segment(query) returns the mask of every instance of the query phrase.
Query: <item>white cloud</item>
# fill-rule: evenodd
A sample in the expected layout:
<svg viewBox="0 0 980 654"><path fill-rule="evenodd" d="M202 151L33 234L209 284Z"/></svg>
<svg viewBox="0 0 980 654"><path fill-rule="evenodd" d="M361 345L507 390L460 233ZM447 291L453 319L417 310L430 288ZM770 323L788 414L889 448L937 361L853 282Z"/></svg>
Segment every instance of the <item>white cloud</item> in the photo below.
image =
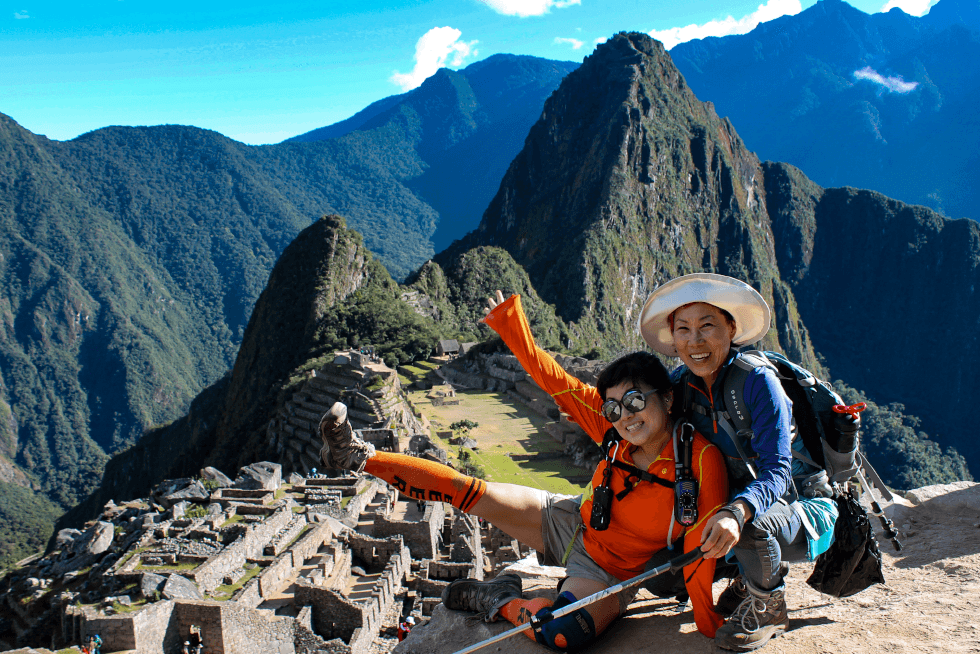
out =
<svg viewBox="0 0 980 654"><path fill-rule="evenodd" d="M390 81L400 86L406 91L416 88L426 79L444 66L461 66L467 57L477 55L477 51L474 47L479 41L464 42L460 41L461 31L447 26L432 28L416 42L415 65L412 71L408 73L393 72Z"/></svg>
<svg viewBox="0 0 980 654"><path fill-rule="evenodd" d="M14 13L14 18L17 20L25 19L29 19L30 17L27 10L21 10Z"/></svg>
<svg viewBox="0 0 980 654"><path fill-rule="evenodd" d="M709 37L718 37L736 34L745 34L751 31L761 23L770 21L784 15L794 15L802 11L800 0L770 0L765 4L759 6L755 12L737 20L731 16L721 20L711 21L702 25L693 24L683 27L678 27L660 31L656 30L649 32L650 36L661 41L668 50L679 44L687 41Z"/></svg>
<svg viewBox="0 0 980 654"><path fill-rule="evenodd" d="M890 92L905 94L910 93L918 86L918 82L906 82L901 76L885 77L878 73L870 67L866 67L856 71L852 74L856 79L870 81L881 86Z"/></svg>
<svg viewBox="0 0 980 654"><path fill-rule="evenodd" d="M581 4L581 0L479 0L497 12L506 15L525 17L532 16L539 16L548 13L552 7L558 9Z"/></svg>
<svg viewBox="0 0 980 654"><path fill-rule="evenodd" d="M571 45L574 50L580 49L584 44L584 42L580 40L572 38L568 38L556 37L553 43L556 45L562 45L564 44Z"/></svg>
<svg viewBox="0 0 980 654"><path fill-rule="evenodd" d="M930 9L938 0L889 0L880 11L884 14L893 8L897 7L907 14L920 17L926 14Z"/></svg>

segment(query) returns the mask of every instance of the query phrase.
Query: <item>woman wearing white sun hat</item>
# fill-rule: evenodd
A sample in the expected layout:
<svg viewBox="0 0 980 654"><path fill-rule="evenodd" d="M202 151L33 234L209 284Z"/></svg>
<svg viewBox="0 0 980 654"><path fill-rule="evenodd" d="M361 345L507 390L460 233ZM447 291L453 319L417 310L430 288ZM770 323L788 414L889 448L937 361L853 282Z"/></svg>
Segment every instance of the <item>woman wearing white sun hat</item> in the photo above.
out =
<svg viewBox="0 0 980 654"><path fill-rule="evenodd" d="M788 627L783 578L788 568L782 560L806 560L806 534L798 514L790 505L796 498L791 474L792 406L773 371L763 366L750 370L742 393L751 419L751 433L728 433L728 425L717 417L726 410L723 394L725 374L740 355L733 347L758 343L768 331L772 312L762 296L748 284L734 278L708 273L695 273L672 280L657 288L645 304L639 320L641 336L657 353L680 358L683 365L674 371L675 394L686 399L681 410L698 431L725 453L732 501L712 518L706 529L715 522L727 532L742 574L720 597L716 611L730 618L717 632L714 642L723 649L751 652Z"/></svg>

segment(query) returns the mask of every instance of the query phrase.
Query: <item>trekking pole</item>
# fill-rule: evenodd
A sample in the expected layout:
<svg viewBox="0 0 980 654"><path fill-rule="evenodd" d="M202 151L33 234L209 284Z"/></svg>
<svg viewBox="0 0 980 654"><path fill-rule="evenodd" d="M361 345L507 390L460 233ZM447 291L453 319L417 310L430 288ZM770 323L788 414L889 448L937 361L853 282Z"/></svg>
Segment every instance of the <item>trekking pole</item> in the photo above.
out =
<svg viewBox="0 0 980 654"><path fill-rule="evenodd" d="M898 538L898 533L893 523L884 513L873 492L872 487L861 470L865 467L873 478L875 485L887 500L893 499L890 493L875 471L859 453L859 463L856 474L864 489L870 497L871 514L879 518L885 534L891 541L896 551L900 551L904 548ZM852 405L833 405L833 411L842 414L849 414L855 416L867 408L867 403L862 402Z"/></svg>
<svg viewBox="0 0 980 654"><path fill-rule="evenodd" d="M615 585L595 593L558 609L541 619L536 616L532 616L529 622L458 651L454 654L469 654L490 645L507 639L529 629L539 631L544 623L571 613L630 587L640 584L648 579L669 571L676 572L696 561L702 557L704 552L697 548L688 553L680 555L662 565Z"/></svg>
<svg viewBox="0 0 980 654"><path fill-rule="evenodd" d="M885 534L891 541L896 551L902 551L903 547L898 538L898 533L892 521L884 513L882 508L876 499L869 483L859 467L856 474L863 487L870 496L871 514L877 517L880 521Z"/></svg>

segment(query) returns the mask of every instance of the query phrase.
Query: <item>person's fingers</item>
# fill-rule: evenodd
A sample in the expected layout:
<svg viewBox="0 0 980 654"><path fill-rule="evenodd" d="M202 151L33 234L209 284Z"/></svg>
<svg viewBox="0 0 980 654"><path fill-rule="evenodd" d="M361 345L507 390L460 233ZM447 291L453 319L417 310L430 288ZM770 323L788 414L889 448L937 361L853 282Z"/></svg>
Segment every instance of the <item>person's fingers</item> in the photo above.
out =
<svg viewBox="0 0 980 654"><path fill-rule="evenodd" d="M719 558L727 554L737 541L738 536L732 529L721 520L713 520L706 527L702 534L703 541L701 548L705 553L705 558Z"/></svg>
<svg viewBox="0 0 980 654"><path fill-rule="evenodd" d="M497 303L498 305L504 302L503 292L499 289L497 289L495 295L496 295Z"/></svg>

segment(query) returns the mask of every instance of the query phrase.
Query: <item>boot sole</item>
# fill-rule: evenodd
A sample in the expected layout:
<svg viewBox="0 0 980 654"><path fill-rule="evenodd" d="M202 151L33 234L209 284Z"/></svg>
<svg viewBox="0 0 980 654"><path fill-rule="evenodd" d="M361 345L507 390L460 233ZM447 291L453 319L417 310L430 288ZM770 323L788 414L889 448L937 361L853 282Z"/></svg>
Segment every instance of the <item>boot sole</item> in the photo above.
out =
<svg viewBox="0 0 980 654"><path fill-rule="evenodd" d="M769 626L773 629L773 633L766 639L758 642L744 645L733 644L728 646L716 645L715 652L721 654L728 652L750 652L755 651L763 647L773 639L788 631L788 623Z"/></svg>

